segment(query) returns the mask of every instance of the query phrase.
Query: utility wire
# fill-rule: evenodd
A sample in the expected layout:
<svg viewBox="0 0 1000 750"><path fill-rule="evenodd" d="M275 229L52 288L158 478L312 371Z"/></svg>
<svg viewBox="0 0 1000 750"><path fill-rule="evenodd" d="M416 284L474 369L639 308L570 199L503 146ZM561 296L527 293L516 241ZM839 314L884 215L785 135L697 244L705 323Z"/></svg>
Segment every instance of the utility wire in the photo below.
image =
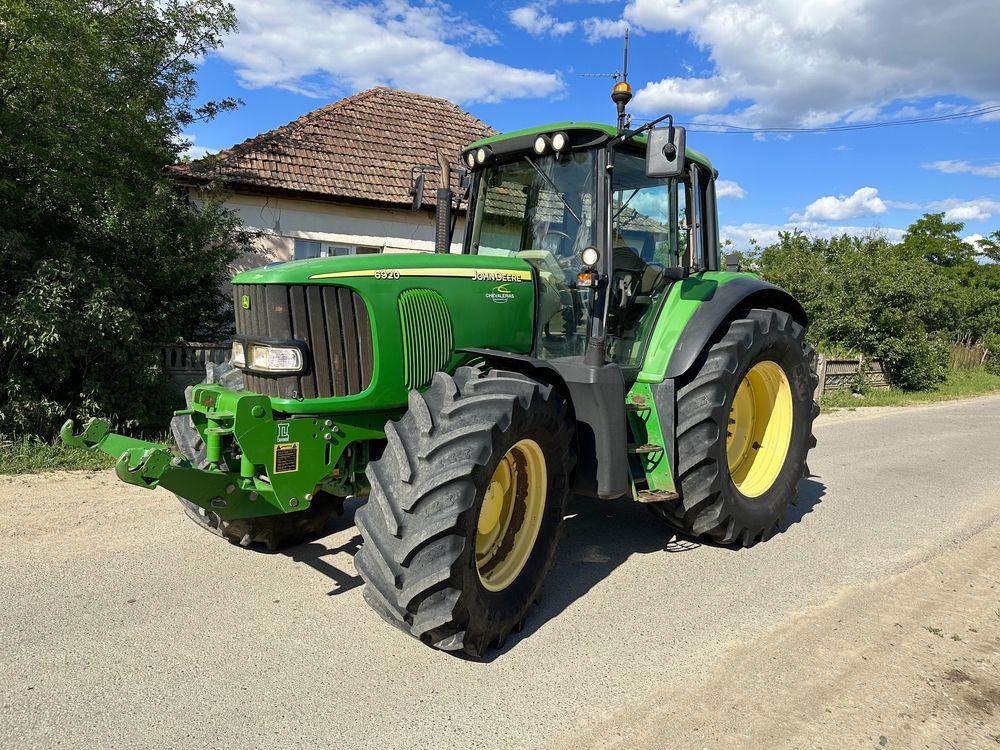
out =
<svg viewBox="0 0 1000 750"><path fill-rule="evenodd" d="M728 134L777 133L812 133L839 132L912 125L964 119L1000 112L1000 105L994 105L973 110L941 115L885 121L833 126L809 127L768 127L754 128L722 123L699 122L679 123L684 124L689 132Z"/></svg>

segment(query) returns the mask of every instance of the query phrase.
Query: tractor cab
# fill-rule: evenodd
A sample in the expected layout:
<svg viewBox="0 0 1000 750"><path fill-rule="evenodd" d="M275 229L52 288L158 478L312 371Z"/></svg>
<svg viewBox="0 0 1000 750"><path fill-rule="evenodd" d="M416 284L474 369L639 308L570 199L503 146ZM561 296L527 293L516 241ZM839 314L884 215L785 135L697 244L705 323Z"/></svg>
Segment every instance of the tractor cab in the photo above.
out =
<svg viewBox="0 0 1000 750"><path fill-rule="evenodd" d="M649 136L594 123L561 123L489 138L472 144L461 155L472 176L463 252L470 255L515 257L527 261L539 274L538 322L534 355L543 359L583 355L593 339L603 340L604 359L627 369L637 368L665 291L676 281L718 266L715 208L715 171L705 156L689 150L667 170L651 168L646 157Z"/></svg>

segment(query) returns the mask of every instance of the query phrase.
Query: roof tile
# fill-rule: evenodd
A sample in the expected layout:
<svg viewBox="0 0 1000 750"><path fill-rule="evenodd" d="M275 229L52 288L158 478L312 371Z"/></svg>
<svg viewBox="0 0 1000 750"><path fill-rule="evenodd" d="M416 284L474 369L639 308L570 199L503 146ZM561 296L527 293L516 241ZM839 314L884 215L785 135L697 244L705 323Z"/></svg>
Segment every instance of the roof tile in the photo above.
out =
<svg viewBox="0 0 1000 750"><path fill-rule="evenodd" d="M443 150L457 167L462 146L497 132L447 100L379 86L315 110L283 126L250 139L210 157L171 167L173 173L197 179L220 179L232 188L247 187L296 191L330 199L408 205L413 201L408 194L412 166L437 164L437 150ZM425 179L424 203L433 204L438 181L434 172Z"/></svg>

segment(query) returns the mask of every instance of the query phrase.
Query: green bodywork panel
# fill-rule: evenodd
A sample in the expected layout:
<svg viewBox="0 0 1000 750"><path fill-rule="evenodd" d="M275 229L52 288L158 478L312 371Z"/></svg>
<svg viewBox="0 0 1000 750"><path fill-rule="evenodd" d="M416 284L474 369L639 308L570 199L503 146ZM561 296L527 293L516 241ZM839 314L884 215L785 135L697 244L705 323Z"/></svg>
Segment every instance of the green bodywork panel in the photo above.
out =
<svg viewBox="0 0 1000 750"><path fill-rule="evenodd" d="M659 316L651 333L645 356L636 379L645 383L658 383L663 381L672 354L679 340L695 311L703 304L710 302L720 286L734 279L754 275L749 273L706 271L677 282L670 288L660 310Z"/></svg>
<svg viewBox="0 0 1000 750"><path fill-rule="evenodd" d="M654 404L654 399L649 383L635 382L627 393L627 402L642 408L638 411L628 413L629 427L636 443L667 446L674 436L665 430ZM676 489L666 450L654 453L636 456L632 459L641 469L647 480L647 487L651 490L672 492ZM633 493L635 479L633 475Z"/></svg>
<svg viewBox="0 0 1000 750"><path fill-rule="evenodd" d="M117 458L116 472L124 482L148 488L163 487L226 520L274 515L307 509L319 491L341 496L367 494L365 474L371 442L385 438L384 425L403 414L414 373L433 375L434 363L406 361L404 337L414 335L414 324L407 325L403 293L422 310L435 312L436 330L429 332L438 346L447 341L441 369L451 372L472 357L458 348L491 348L516 353L529 353L534 339L535 285L531 265L517 258L419 254L313 258L240 273L233 284L329 284L357 289L368 306L374 347L374 368L370 386L357 395L322 399L282 399L208 384L194 387L191 408L178 414L188 414L207 447L208 466L199 469L166 446L111 433L105 420L90 420L81 435L74 434L71 420L62 429L63 442L77 447L102 450Z"/></svg>
<svg viewBox="0 0 1000 750"><path fill-rule="evenodd" d="M316 413L354 413L396 409L406 404L408 389L405 384L404 330L398 309L402 292L419 288L439 293L450 311L453 354L441 369L450 373L470 358L454 350L466 348L486 348L521 354L530 352L534 339L535 287L531 267L525 260L509 257L416 253L323 258L295 261L242 273L233 278L233 284L334 284L355 289L367 303L372 330L375 366L370 386L355 396L301 400L272 398L273 410L293 414ZM504 287L505 293L498 294L497 287Z"/></svg>
<svg viewBox="0 0 1000 750"><path fill-rule="evenodd" d="M628 414L629 428L636 442L666 446L676 438L672 433L670 415L660 415L657 411L650 386L663 382L672 356L681 337L697 309L704 304L710 303L719 287L737 278L753 275L745 273L706 271L674 283L661 304L658 317L654 324L640 369L627 394L627 402L647 407ZM669 492L676 491L672 468L666 451L636 457L630 466L640 465L645 473L649 489Z"/></svg>
<svg viewBox="0 0 1000 750"><path fill-rule="evenodd" d="M584 122L561 122L509 132L479 140L465 147L462 151L467 151L479 147L518 137L552 133L557 131L586 130L612 137L618 136L621 132L614 126L602 123ZM714 169L708 157L698 151L685 147L685 154L687 159L695 161L705 166L711 170ZM635 143L645 145L648 139L646 135L642 134L633 139Z"/></svg>

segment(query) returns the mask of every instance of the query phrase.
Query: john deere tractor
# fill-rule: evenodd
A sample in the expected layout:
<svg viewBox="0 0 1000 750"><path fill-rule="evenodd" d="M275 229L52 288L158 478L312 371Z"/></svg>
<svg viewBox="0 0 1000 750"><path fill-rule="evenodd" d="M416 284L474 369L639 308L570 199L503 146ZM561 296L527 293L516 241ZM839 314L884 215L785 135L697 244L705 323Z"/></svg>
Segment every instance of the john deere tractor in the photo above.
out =
<svg viewBox="0 0 1000 750"><path fill-rule="evenodd" d="M439 189L437 254L371 255L300 260L241 273L234 280L236 326L231 365L217 368L212 382L193 387L188 407L174 419L175 448L110 433L107 422L94 419L75 435L72 420L63 428L65 442L111 453L123 482L174 492L196 523L237 544L277 548L317 534L350 496L368 496L355 515L363 545L355 558L367 601L385 620L435 648L479 655L522 625L551 565L571 495L644 503L676 530L722 544L751 545L773 533L794 501L812 443L814 377L803 309L787 292L726 264L719 251L715 170L707 157L685 147L685 132L670 121L664 127L561 123L483 139L462 150L468 206L462 254L451 253L449 189Z"/></svg>

